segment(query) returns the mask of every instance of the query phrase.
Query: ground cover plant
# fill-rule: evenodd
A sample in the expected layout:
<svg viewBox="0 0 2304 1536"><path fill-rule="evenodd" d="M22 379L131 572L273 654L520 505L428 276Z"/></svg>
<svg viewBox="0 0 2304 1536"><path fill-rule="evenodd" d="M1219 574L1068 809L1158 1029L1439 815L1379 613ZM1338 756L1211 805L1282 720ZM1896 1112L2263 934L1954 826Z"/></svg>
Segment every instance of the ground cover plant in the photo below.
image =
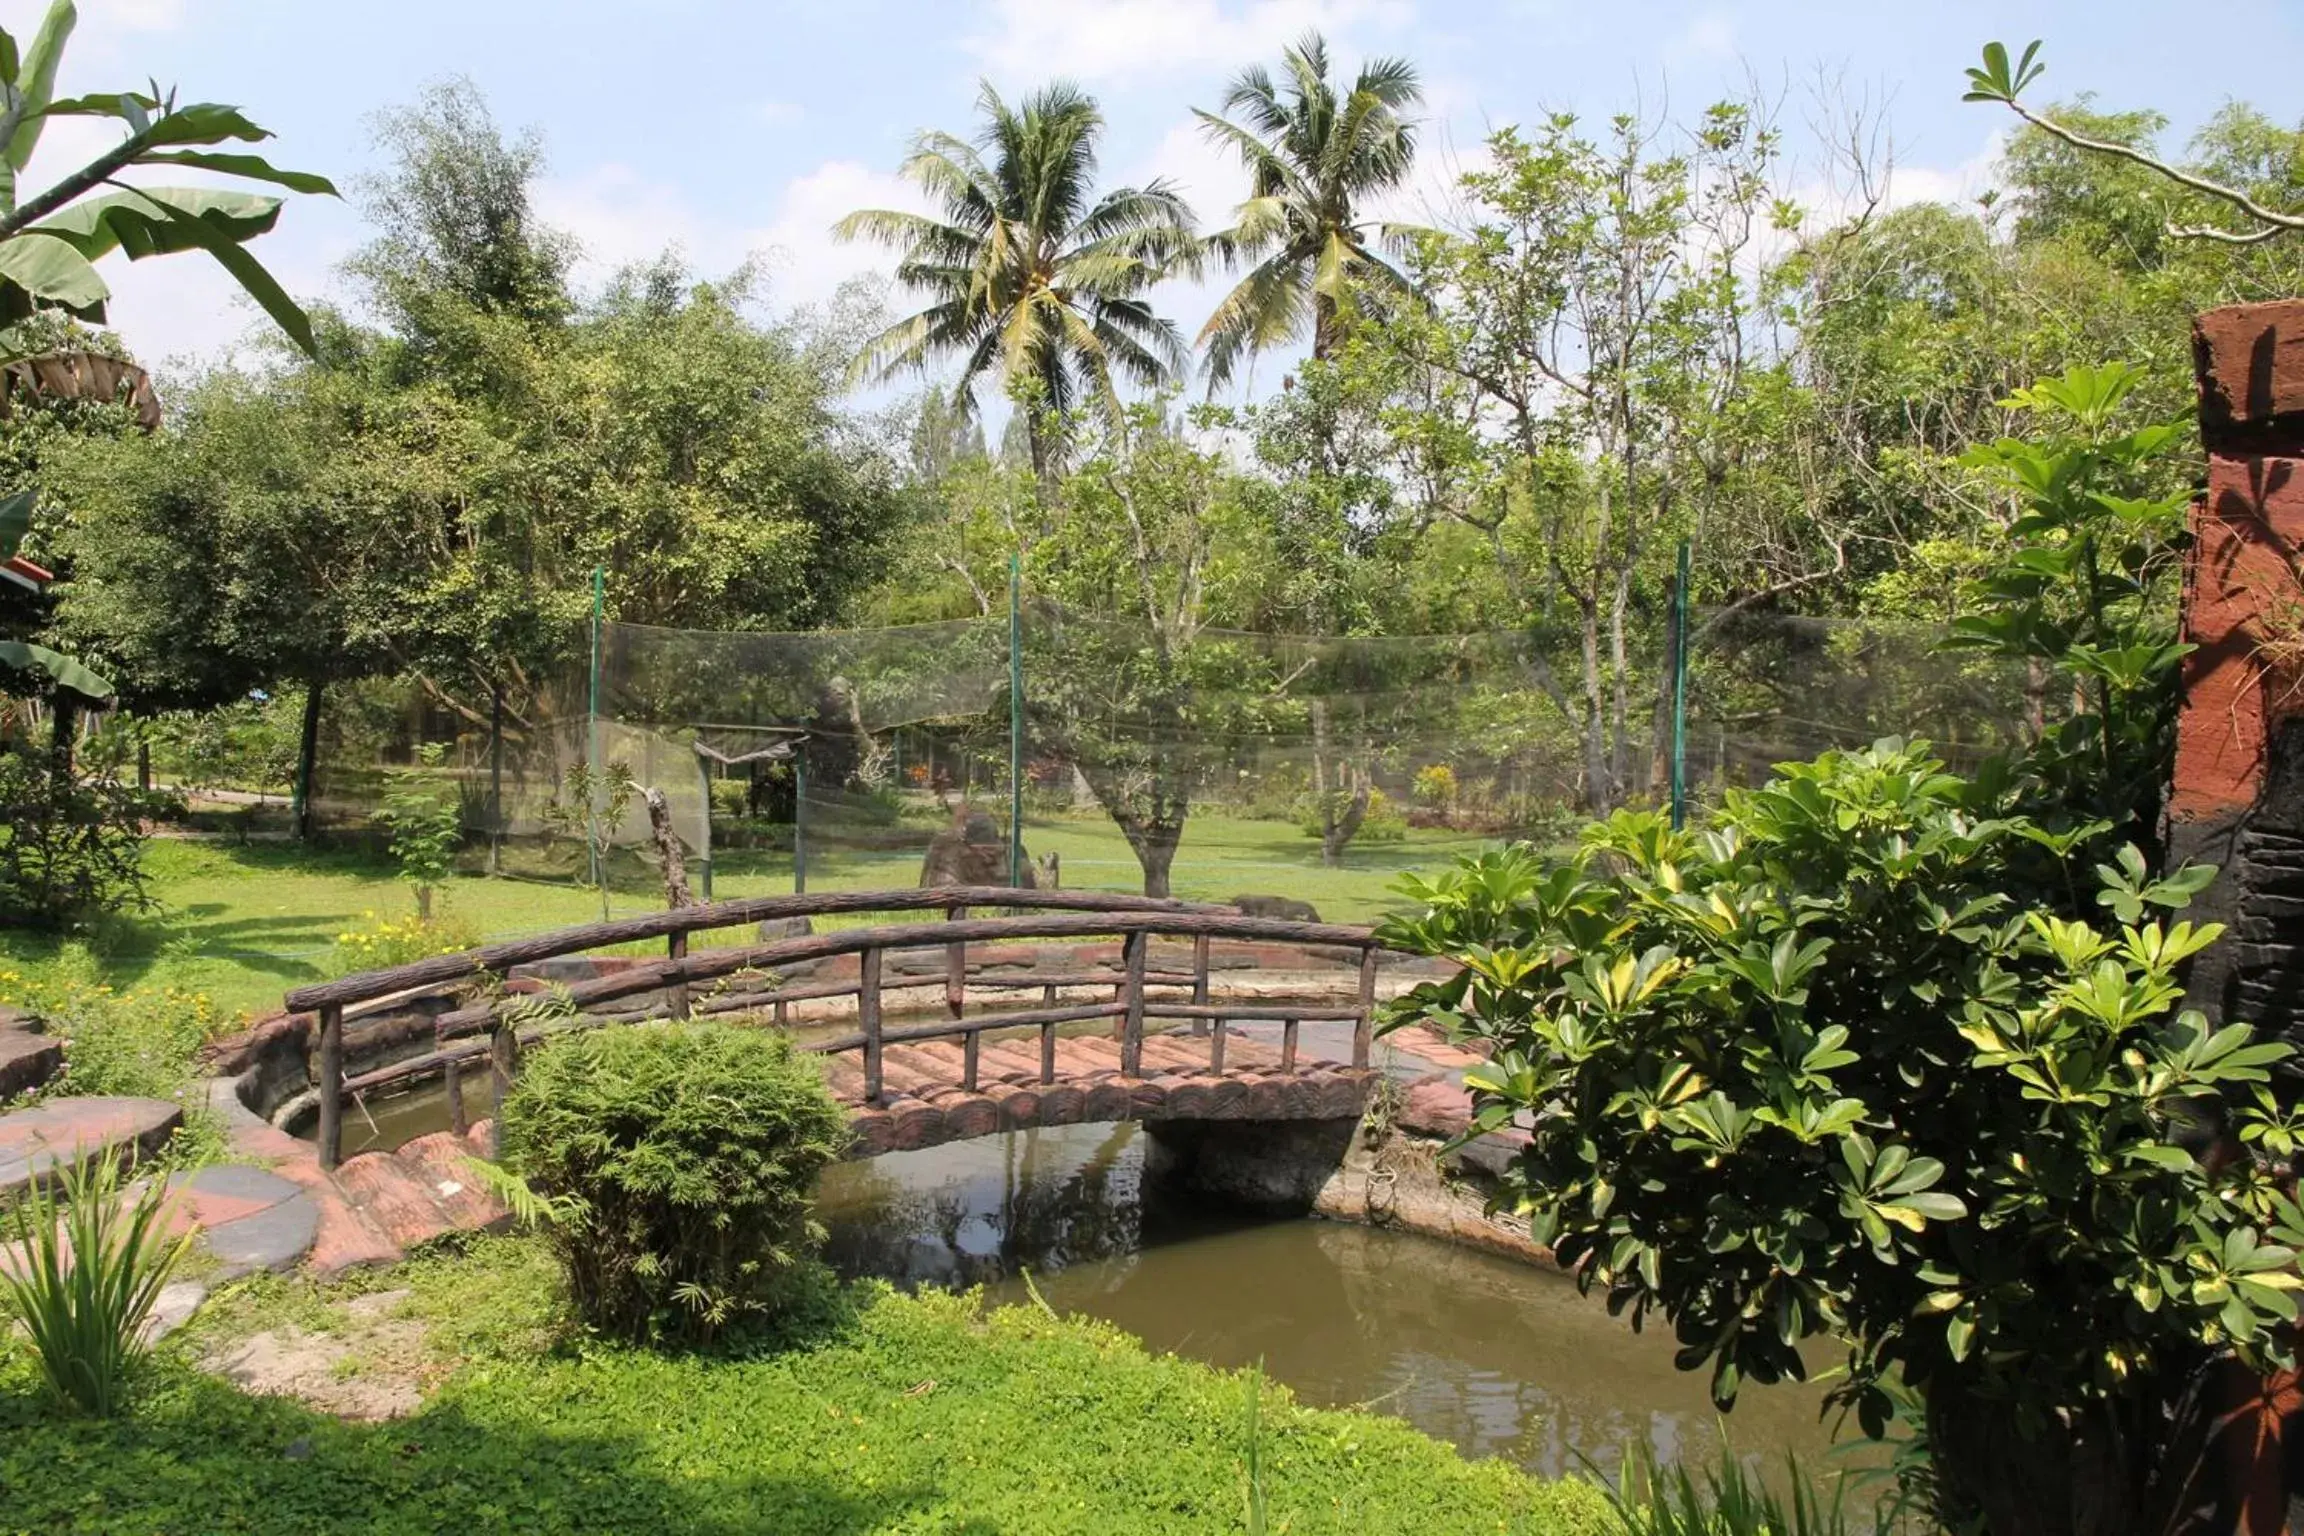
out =
<svg viewBox="0 0 2304 1536"><path fill-rule="evenodd" d="M1116 1330L1023 1307L987 1312L965 1295L900 1296L874 1284L826 1294L811 1323L770 1347L681 1354L553 1342L552 1261L533 1238L503 1238L326 1289L269 1278L228 1293L163 1355L129 1416L106 1425L64 1420L39 1412L20 1352L0 1364L0 1529L107 1532L385 1533L469 1529L828 1536L863 1532L1144 1533L1245 1528L1250 1378L1147 1352ZM1610 1517L1597 1491L1578 1482L1544 1483L1496 1461L1473 1463L1392 1419L1298 1407L1283 1389L1264 1385L1257 1406L1257 1482L1273 1528L1306 1535L1414 1530L1598 1536ZM381 1424L348 1423L196 1373L188 1362L260 1327L352 1330L343 1302L387 1288L404 1292L396 1315L424 1326L462 1364L413 1416ZM387 1363L354 1355L344 1369L355 1376Z"/></svg>

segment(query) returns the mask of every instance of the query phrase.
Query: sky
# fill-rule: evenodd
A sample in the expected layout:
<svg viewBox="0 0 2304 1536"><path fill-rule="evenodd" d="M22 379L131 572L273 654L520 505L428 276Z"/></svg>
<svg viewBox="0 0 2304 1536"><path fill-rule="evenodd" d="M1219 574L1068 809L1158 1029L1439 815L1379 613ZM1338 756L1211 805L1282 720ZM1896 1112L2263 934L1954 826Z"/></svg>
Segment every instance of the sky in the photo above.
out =
<svg viewBox="0 0 2304 1536"><path fill-rule="evenodd" d="M704 276L762 256L773 306L821 303L847 278L889 266L883 251L833 242L830 223L857 206L918 206L895 172L916 131L970 129L980 81L1011 98L1061 76L1096 95L1109 122L1101 167L1109 185L1172 177L1213 229L1245 190L1240 172L1196 132L1190 108L1218 106L1225 80L1317 27L1349 69L1366 55L1404 55L1421 67L1427 100L1423 164L1394 213L1444 213L1447 187L1493 128L1565 109L1595 120L1626 109L1683 121L1720 96L1758 90L1773 102L1807 200L1828 205L1834 185L1814 131L1818 84L1883 116L1893 153L1892 201L1971 197L1984 183L2010 114L1958 98L1984 41L2044 39L2049 73L2027 100L2094 92L2101 107L2156 106L2182 136L2228 99L2247 100L2289 123L2304 119L2304 0L2230 0L2216 8L2213 38L2186 31L2187 9L2137 0L2033 0L2029 3L1734 0L812 0L85 0L61 85L67 93L172 84L183 99L235 103L278 136L263 149L277 164L324 173L346 188L376 164L371 118L449 74L473 79L506 129L537 128L547 149L541 212L582 242L582 283L675 244ZM117 294L112 319L136 354L165 367L212 360L246 344L257 318L204 255L104 265ZM367 236L352 202L295 197L257 251L294 294L343 297L340 264ZM28 186L43 186L101 146L101 127L60 122L35 157ZM1204 319L1216 290L1177 285L1159 300L1190 332ZM0 23L28 42L47 0L0 0Z"/></svg>

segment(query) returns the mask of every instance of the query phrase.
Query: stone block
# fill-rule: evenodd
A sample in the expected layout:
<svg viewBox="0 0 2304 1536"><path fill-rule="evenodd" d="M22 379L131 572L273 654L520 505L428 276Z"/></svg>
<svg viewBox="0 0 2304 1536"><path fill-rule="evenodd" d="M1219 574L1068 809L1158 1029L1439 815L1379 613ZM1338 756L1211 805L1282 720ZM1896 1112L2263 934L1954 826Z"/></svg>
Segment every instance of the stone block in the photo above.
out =
<svg viewBox="0 0 2304 1536"><path fill-rule="evenodd" d="M2237 428L2262 425L2284 416L2304 412L2304 300L2288 300L2224 307L2203 312L2194 322L2195 367L2200 379L2200 416L2203 433L2211 439Z"/></svg>
<svg viewBox="0 0 2304 1536"><path fill-rule="evenodd" d="M0 1100L4 1100L42 1085L59 1073L63 1066L63 1044L61 1040L16 1029L0 1029Z"/></svg>
<svg viewBox="0 0 2304 1536"><path fill-rule="evenodd" d="M183 1106L169 1101L123 1097L60 1098L34 1108L0 1115L0 1203L47 1178L63 1163L118 1152L131 1159L158 1149L183 1121Z"/></svg>

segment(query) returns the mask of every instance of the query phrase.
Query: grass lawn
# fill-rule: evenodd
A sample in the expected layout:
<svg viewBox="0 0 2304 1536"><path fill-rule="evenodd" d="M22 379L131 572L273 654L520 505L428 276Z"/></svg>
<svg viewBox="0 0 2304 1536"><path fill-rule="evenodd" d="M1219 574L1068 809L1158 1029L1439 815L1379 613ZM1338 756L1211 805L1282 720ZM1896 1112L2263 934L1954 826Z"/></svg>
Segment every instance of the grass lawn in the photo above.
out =
<svg viewBox="0 0 2304 1536"><path fill-rule="evenodd" d="M282 844L157 839L145 855L156 911L114 919L92 934L70 942L19 931L0 932L0 999L8 994L7 970L41 981L64 975L118 987L171 986L207 995L225 1017L274 1009L287 988L332 974L335 935L372 918L408 913L411 899L383 859L346 852L309 852ZM1321 867L1317 843L1289 823L1196 816L1189 821L1173 870L1175 895L1218 900L1242 893L1278 894L1312 902L1326 920L1367 921L1396 901L1389 888L1401 871L1433 869L1485 842L1466 834L1411 829L1406 841L1350 847L1340 868ZM458 877L448 890L446 907L485 940L526 934L599 918L599 893L562 881ZM1140 890L1141 870L1115 826L1100 816L1027 824L1027 852L1059 854L1067 888ZM812 891L912 886L920 874L916 847L880 853L817 848L809 856ZM713 893L721 899L786 891L791 887L790 855L731 851L722 854ZM662 897L636 877L610 891L610 909L620 915L653 910Z"/></svg>
<svg viewBox="0 0 2304 1536"><path fill-rule="evenodd" d="M909 1299L872 1285L827 1293L821 1316L782 1349L688 1357L566 1342L551 1313L558 1278L532 1240L504 1237L327 1288L267 1278L227 1292L162 1352L139 1404L117 1423L64 1422L40 1410L21 1346L0 1367L0 1531L155 1533L639 1532L819 1536L937 1532L986 1536L1215 1532L1249 1530L1250 1377L1160 1356L1108 1327L936 1292ZM1538 1481L1499 1461L1473 1463L1391 1418L1302 1408L1266 1383L1256 1444L1269 1529L1293 1533L1600 1533L1610 1518L1590 1485ZM252 1398L191 1364L256 1331L290 1328L323 1341L327 1379L424 1381L430 1391L412 1416L375 1424L350 1424L283 1398Z"/></svg>

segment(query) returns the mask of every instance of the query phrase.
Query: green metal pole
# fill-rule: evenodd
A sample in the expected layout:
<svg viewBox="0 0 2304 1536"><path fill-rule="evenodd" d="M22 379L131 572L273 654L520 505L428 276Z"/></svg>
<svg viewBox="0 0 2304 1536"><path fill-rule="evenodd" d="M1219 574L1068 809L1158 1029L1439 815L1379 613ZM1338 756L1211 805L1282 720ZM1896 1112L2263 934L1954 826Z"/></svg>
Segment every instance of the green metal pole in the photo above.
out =
<svg viewBox="0 0 2304 1536"><path fill-rule="evenodd" d="M1020 607L1020 558L1012 553L1009 588L1009 684L1011 711L1010 750L1009 754L1011 826L1009 856L1009 881L1012 889L1023 885L1023 766L1024 732L1022 651Z"/></svg>
<svg viewBox="0 0 2304 1536"><path fill-rule="evenodd" d="M1684 827L1686 818L1686 721L1688 654L1688 617L1691 553L1691 542L1684 538L1678 546L1677 571L1673 608L1671 645L1673 680L1673 701L1671 735L1671 819L1674 830Z"/></svg>
<svg viewBox="0 0 2304 1536"><path fill-rule="evenodd" d="M596 566L593 573L590 639L590 663L587 726L588 765L593 786L588 805L588 865L592 882L604 888L602 867L599 853L600 777L602 772L599 706L602 662L602 633L604 606L604 567Z"/></svg>

